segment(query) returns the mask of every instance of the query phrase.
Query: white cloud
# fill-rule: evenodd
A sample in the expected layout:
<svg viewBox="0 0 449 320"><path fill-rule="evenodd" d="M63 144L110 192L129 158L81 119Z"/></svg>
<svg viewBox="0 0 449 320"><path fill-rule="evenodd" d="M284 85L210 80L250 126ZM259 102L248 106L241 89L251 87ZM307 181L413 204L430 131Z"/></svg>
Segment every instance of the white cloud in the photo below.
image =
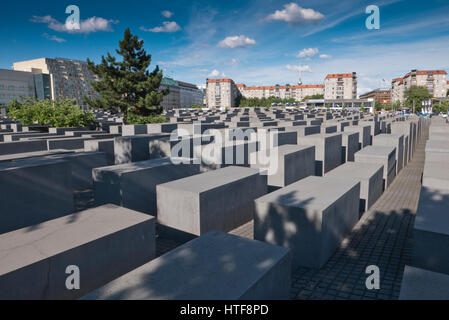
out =
<svg viewBox="0 0 449 320"><path fill-rule="evenodd" d="M333 57L330 55L326 54L323 54L319 55L319 58L324 59L330 59Z"/></svg>
<svg viewBox="0 0 449 320"><path fill-rule="evenodd" d="M58 37L54 35L50 35L46 33L44 33L43 36L44 37L49 40L59 42L57 43L61 43L66 42L66 40L62 38Z"/></svg>
<svg viewBox="0 0 449 320"><path fill-rule="evenodd" d="M288 23L291 25L299 25L313 23L317 23L321 21L325 16L321 13L312 9L307 9L301 7L297 4L293 2L285 5L283 10L277 10L273 13L268 16L267 19L269 21L277 20L275 21L283 21Z"/></svg>
<svg viewBox="0 0 449 320"><path fill-rule="evenodd" d="M316 48L306 48L302 50L301 50L297 55L298 58L311 57L317 54L320 51Z"/></svg>
<svg viewBox="0 0 449 320"><path fill-rule="evenodd" d="M232 58L230 63L233 67L234 66L238 64L238 60L234 58Z"/></svg>
<svg viewBox="0 0 449 320"><path fill-rule="evenodd" d="M221 72L215 69L207 76L210 77L214 78L219 77L224 77L227 76L223 73L219 73Z"/></svg>
<svg viewBox="0 0 449 320"><path fill-rule="evenodd" d="M106 32L113 32L112 24L116 24L119 22L115 20L109 20L99 17L91 17L80 22L80 29L70 29L66 27L66 25L60 22L48 14L47 16L33 16L31 22L47 24L49 28L55 31L60 32L74 33L87 34L101 31Z"/></svg>
<svg viewBox="0 0 449 320"><path fill-rule="evenodd" d="M289 64L285 67L289 70L300 72L312 72L310 66L306 65L291 65Z"/></svg>
<svg viewBox="0 0 449 320"><path fill-rule="evenodd" d="M173 12L166 10L162 11L161 13L164 17L168 19L169 18L171 18L174 14Z"/></svg>
<svg viewBox="0 0 449 320"><path fill-rule="evenodd" d="M178 32L177 31L181 30L181 28L176 22L172 21L165 21L164 23L163 21L163 26L156 27L148 29L142 26L141 28L140 26L140 30L147 32L159 33L163 32L168 33Z"/></svg>
<svg viewBox="0 0 449 320"><path fill-rule="evenodd" d="M231 48L246 47L251 46L256 44L256 41L243 35L239 35L241 36L233 36L227 37L218 43L218 46L224 48Z"/></svg>

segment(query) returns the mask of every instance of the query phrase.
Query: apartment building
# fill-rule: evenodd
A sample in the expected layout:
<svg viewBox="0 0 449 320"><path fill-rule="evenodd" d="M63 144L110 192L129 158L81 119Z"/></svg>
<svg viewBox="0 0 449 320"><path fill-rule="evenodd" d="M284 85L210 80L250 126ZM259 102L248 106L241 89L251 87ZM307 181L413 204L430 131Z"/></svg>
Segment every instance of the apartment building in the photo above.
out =
<svg viewBox="0 0 449 320"><path fill-rule="evenodd" d="M324 85L292 85L288 84L281 86L282 85L268 86L262 86L248 87L243 84L236 84L237 88L242 96L248 98L262 98L275 97L281 99L293 99L297 101L301 101L303 99L307 96L318 94L324 94Z"/></svg>
<svg viewBox="0 0 449 320"><path fill-rule="evenodd" d="M30 72L16 71L12 70L0 69L0 106L7 106L13 99L17 99L19 101L29 98L44 99L51 97L50 86L50 80L49 75L41 74L34 74Z"/></svg>
<svg viewBox="0 0 449 320"><path fill-rule="evenodd" d="M206 103L207 107L212 109L221 108L229 108L236 107L238 103L238 97L242 95L236 85L232 79L207 79L206 84Z"/></svg>
<svg viewBox="0 0 449 320"><path fill-rule="evenodd" d="M392 90L390 89L386 89L380 88L364 94L360 95L359 99L364 99L373 98L374 100L379 102L383 104L391 104L392 98Z"/></svg>
<svg viewBox="0 0 449 320"><path fill-rule="evenodd" d="M396 78L392 80L391 97L392 103L401 102L405 101L404 100L404 90L405 92L404 85L404 79L402 78Z"/></svg>
<svg viewBox="0 0 449 320"><path fill-rule="evenodd" d="M334 100L353 99L357 99L357 78L356 71L352 73L338 74L328 74L325 79L324 84L324 98L327 100Z"/></svg>
<svg viewBox="0 0 449 320"><path fill-rule="evenodd" d="M51 98L55 100L65 98L74 99L79 106L83 107L88 107L84 100L84 96L91 98L97 98L98 94L91 88L91 83L100 79L89 70L86 62L68 59L58 58L41 58L37 59L18 62L13 64L13 70L19 71L30 72L34 74L45 74L49 75L50 81L50 86Z"/></svg>
<svg viewBox="0 0 449 320"><path fill-rule="evenodd" d="M392 84L392 98L393 102L399 101L404 102L405 101L404 92L412 86L421 86L426 87L432 97L437 98L446 96L449 87L447 79L447 72L444 70L418 70L414 69L401 78L393 79Z"/></svg>

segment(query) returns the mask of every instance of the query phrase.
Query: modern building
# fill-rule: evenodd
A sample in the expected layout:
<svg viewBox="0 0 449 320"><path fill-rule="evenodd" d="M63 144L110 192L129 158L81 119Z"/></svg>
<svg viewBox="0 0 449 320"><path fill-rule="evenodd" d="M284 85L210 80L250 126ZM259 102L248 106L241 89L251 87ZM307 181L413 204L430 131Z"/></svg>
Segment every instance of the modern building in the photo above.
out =
<svg viewBox="0 0 449 320"><path fill-rule="evenodd" d="M328 74L325 79L324 84L324 98L328 100L357 99L357 77L356 72L352 73L338 74Z"/></svg>
<svg viewBox="0 0 449 320"><path fill-rule="evenodd" d="M63 98L75 99L76 103L82 107L88 107L83 98L86 96L90 98L97 98L98 94L91 88L91 83L100 79L89 70L86 62L68 59L58 58L41 58L37 59L18 62L13 64L13 70L28 72L35 74L45 74L49 75L50 83L51 98L55 100Z"/></svg>
<svg viewBox="0 0 449 320"><path fill-rule="evenodd" d="M194 84L189 83L175 80L170 78L162 78L160 89L169 88L169 94L165 96L161 104L162 107L166 110L172 109L187 108L191 107L193 105L203 105L203 94L201 90Z"/></svg>
<svg viewBox="0 0 449 320"><path fill-rule="evenodd" d="M319 94L324 95L324 85L295 85L285 84L287 85L262 86L248 87L244 84L236 84L237 87L241 95L246 98L262 98L275 97L281 99L293 99L297 101L302 101L305 97L314 95Z"/></svg>
<svg viewBox="0 0 449 320"><path fill-rule="evenodd" d="M50 79L49 75L43 74L35 74L28 72L10 70L0 69L0 106L5 106L10 103L13 99L17 99L19 101L29 98L44 99L51 97L50 86Z"/></svg>
<svg viewBox="0 0 449 320"><path fill-rule="evenodd" d="M390 89L386 89L380 88L364 94L359 96L359 99L364 99L373 98L375 102L379 102L382 104L391 104L392 98L392 90Z"/></svg>
<svg viewBox="0 0 449 320"><path fill-rule="evenodd" d="M444 70L418 70L414 69L401 78L393 79L392 84L392 102L400 101L398 102L404 102L405 100L404 92L408 89L413 86L421 86L426 87L430 95L434 98L444 97L447 95L447 91L449 87L447 79L447 72Z"/></svg>
<svg viewBox="0 0 449 320"><path fill-rule="evenodd" d="M207 107L213 109L226 108L230 108L238 106L238 100L241 95L241 93L232 79L207 79L206 90L206 97L207 95L206 103Z"/></svg>

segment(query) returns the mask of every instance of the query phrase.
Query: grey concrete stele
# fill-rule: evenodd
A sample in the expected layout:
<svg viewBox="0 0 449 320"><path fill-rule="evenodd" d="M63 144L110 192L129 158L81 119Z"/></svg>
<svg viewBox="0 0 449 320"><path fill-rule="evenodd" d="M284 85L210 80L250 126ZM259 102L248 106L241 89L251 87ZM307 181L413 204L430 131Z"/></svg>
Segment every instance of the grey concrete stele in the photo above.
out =
<svg viewBox="0 0 449 320"><path fill-rule="evenodd" d="M356 179L327 177L309 177L260 198L256 199L256 211L254 219L254 239L290 248L292 249L294 267L300 266L312 268L321 268L333 254L343 239L352 229L359 219L359 209L360 183Z"/></svg>
<svg viewBox="0 0 449 320"><path fill-rule="evenodd" d="M326 177L355 178L360 182L360 212L365 212L375 203L382 194L383 190L383 165L374 163L349 162L340 166L326 174Z"/></svg>
<svg viewBox="0 0 449 320"><path fill-rule="evenodd" d="M240 300L273 300L288 299L291 283L291 257L290 250L216 231L212 231L175 249L83 297L84 300Z"/></svg>
<svg viewBox="0 0 449 320"><path fill-rule="evenodd" d="M72 184L70 164L66 161L45 159L26 159L10 162L6 162L0 163L0 234L14 230L38 224L42 222L60 217L74 212L74 206L72 190Z"/></svg>
<svg viewBox="0 0 449 320"><path fill-rule="evenodd" d="M355 162L366 163L372 163L379 164L383 165L384 169L383 177L384 183L384 189L387 189L393 182L396 176L396 147L391 147L369 146L355 153Z"/></svg>
<svg viewBox="0 0 449 320"><path fill-rule="evenodd" d="M275 166L271 169L275 172L268 172L268 185L275 187L283 187L309 176L314 175L315 171L315 146L284 145L279 147L260 151L255 162L251 164L251 168L264 169L269 169L269 166ZM278 156L274 161L269 161L271 153ZM265 161L260 161L261 158ZM262 152L263 156L260 155Z"/></svg>
<svg viewBox="0 0 449 320"><path fill-rule="evenodd" d="M449 216L448 211L449 193L449 189L442 189L422 187L413 230L412 266L429 270L435 272L449 274L449 255L446 248L449 248Z"/></svg>
<svg viewBox="0 0 449 320"><path fill-rule="evenodd" d="M21 229L8 233L0 235L0 289L0 299L59 299L76 299L93 290L146 263L155 257L155 219L147 215L112 205L108 205L87 210L46 222L34 227ZM66 286L66 279L71 275L66 273L67 266L75 266L79 268L80 282L80 290L69 290Z"/></svg>
<svg viewBox="0 0 449 320"><path fill-rule="evenodd" d="M399 300L449 300L449 275L438 273L423 269L411 267L406 265L404 271Z"/></svg>
<svg viewBox="0 0 449 320"><path fill-rule="evenodd" d="M402 170L404 163L404 135L400 134L381 134L373 137L373 145L375 146L396 147L396 176Z"/></svg>
<svg viewBox="0 0 449 320"><path fill-rule="evenodd" d="M120 164L147 160L159 158L169 157L171 148L170 139L170 134L146 134L144 135L131 136L115 137L114 142L115 164Z"/></svg>
<svg viewBox="0 0 449 320"><path fill-rule="evenodd" d="M156 185L164 183L194 175L200 173L200 165L196 164L182 164L176 165L168 158L157 159L112 166L96 168L92 170L92 175L94 182L94 187L95 205L100 205L110 203L118 205L134 210L150 214L154 216L157 216L156 191Z"/></svg>
<svg viewBox="0 0 449 320"><path fill-rule="evenodd" d="M259 174L259 170L243 167L232 166L158 185L157 190L158 222L162 225L194 235L201 235L212 230L217 230L227 232L236 228L251 220L254 215L254 199L267 193L267 176Z"/></svg>

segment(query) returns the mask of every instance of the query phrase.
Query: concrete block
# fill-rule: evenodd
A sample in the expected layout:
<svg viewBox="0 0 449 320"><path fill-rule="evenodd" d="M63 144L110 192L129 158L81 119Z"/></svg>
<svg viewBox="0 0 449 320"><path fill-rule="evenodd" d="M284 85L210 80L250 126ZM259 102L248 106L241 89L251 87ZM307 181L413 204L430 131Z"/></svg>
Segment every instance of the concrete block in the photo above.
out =
<svg viewBox="0 0 449 320"><path fill-rule="evenodd" d="M293 249L293 267L301 266L311 268L321 268L330 258L346 235L350 232L359 219L359 208L360 182L354 179L343 179L331 177L308 177L260 198L256 199L256 211L254 219L254 239Z"/></svg>
<svg viewBox="0 0 449 320"><path fill-rule="evenodd" d="M122 125L122 136L126 136L143 135L148 133L147 129L147 125L143 124L139 125Z"/></svg>
<svg viewBox="0 0 449 320"><path fill-rule="evenodd" d="M92 173L94 184L95 204L100 205L110 203L118 205L134 210L150 214L154 216L157 216L156 190L156 186L160 184L180 179L200 173L200 166L193 164L182 164L176 165L168 158L143 161L93 169Z"/></svg>
<svg viewBox="0 0 449 320"><path fill-rule="evenodd" d="M357 179L360 183L360 213L367 211L377 200L382 195L383 189L383 165L374 163L349 162L338 167L327 173L325 177L333 177Z"/></svg>
<svg viewBox="0 0 449 320"><path fill-rule="evenodd" d="M270 245L256 241L216 231L212 231L154 260L83 297L86 300L260 300L289 299L289 294L291 283L291 255L288 249Z"/></svg>
<svg viewBox="0 0 449 320"><path fill-rule="evenodd" d="M342 136L341 132L336 134L320 134L301 137L298 144L301 145L311 145L315 146L315 176L322 176L326 173L342 164L342 156L341 158L342 151Z"/></svg>
<svg viewBox="0 0 449 320"><path fill-rule="evenodd" d="M260 152L265 154L263 157L259 156L257 158L257 162L251 165L252 168L267 169L272 165L274 165L272 174L268 173L268 185L275 187L284 187L292 183L300 180L309 176L314 175L315 171L315 146L284 145L279 147L261 151ZM278 156L274 159L277 163L261 163L260 159L272 159L270 154Z"/></svg>
<svg viewBox="0 0 449 320"><path fill-rule="evenodd" d="M445 162L441 162L427 161L426 159L424 167L422 185L426 187L434 188L439 189L449 189L449 161Z"/></svg>
<svg viewBox="0 0 449 320"><path fill-rule="evenodd" d="M114 138L114 142L115 164L120 164L147 160L166 157L170 156L170 134L147 134L149 135L128 136L118 137Z"/></svg>
<svg viewBox="0 0 449 320"><path fill-rule="evenodd" d="M355 132L359 133L359 150L371 144L371 127L366 125L362 125L358 126L352 126L344 127L344 132Z"/></svg>
<svg viewBox="0 0 449 320"><path fill-rule="evenodd" d="M18 230L0 235L0 288L8 288L8 290L0 290L0 299L58 299L76 299L93 290L146 263L155 257L155 219L149 216L123 208L109 205L91 209L42 223L40 225ZM78 266L80 273L80 290L68 290L66 286L66 280L69 276L66 272L66 268L72 265Z"/></svg>
<svg viewBox="0 0 449 320"><path fill-rule="evenodd" d="M448 162L449 160L449 141L433 140L429 140L426 144L425 152L426 156L426 161L437 162ZM0 147L1 149L1 144Z"/></svg>
<svg viewBox="0 0 449 320"><path fill-rule="evenodd" d="M226 232L234 229L251 220L254 215L254 200L267 192L267 177L259 174L259 170L241 167L231 166L159 185L156 187L157 191L158 219L159 224L194 235L201 235L212 230L218 230Z"/></svg>
<svg viewBox="0 0 449 320"><path fill-rule="evenodd" d="M42 141L37 140L35 141L26 141L10 142L6 142L0 143L0 155L4 155L21 153L30 152L43 151L48 150L46 141L42 140Z"/></svg>
<svg viewBox="0 0 449 320"><path fill-rule="evenodd" d="M359 151L359 133L357 132L342 132L342 163L345 163L349 161L353 162L354 160L354 154Z"/></svg>
<svg viewBox="0 0 449 320"><path fill-rule="evenodd" d="M114 143L114 139L102 139L100 140L93 140L85 141L84 144L84 151L89 152L102 152L106 154L107 160L107 164L110 165L114 165L115 163Z"/></svg>
<svg viewBox="0 0 449 320"><path fill-rule="evenodd" d="M14 230L30 226L69 214L74 211L70 166L67 161L43 159L31 159L0 163L0 234Z"/></svg>
<svg viewBox="0 0 449 320"><path fill-rule="evenodd" d="M449 217L448 213L449 195L449 189L442 189L422 187L413 230L412 266L422 268L441 273L449 274L449 256L444 248L449 248Z"/></svg>
<svg viewBox="0 0 449 320"><path fill-rule="evenodd" d="M399 299L400 300L449 300L449 275L438 273L423 269L411 267L406 265L404 271Z"/></svg>
<svg viewBox="0 0 449 320"><path fill-rule="evenodd" d="M381 164L384 168L383 178L384 182L384 189L387 189L393 182L396 176L396 147L391 147L369 146L355 153L355 162Z"/></svg>
<svg viewBox="0 0 449 320"><path fill-rule="evenodd" d="M404 161L403 159L404 155L404 134L381 134L373 137L373 146L391 146L396 148L396 175L402 170Z"/></svg>

